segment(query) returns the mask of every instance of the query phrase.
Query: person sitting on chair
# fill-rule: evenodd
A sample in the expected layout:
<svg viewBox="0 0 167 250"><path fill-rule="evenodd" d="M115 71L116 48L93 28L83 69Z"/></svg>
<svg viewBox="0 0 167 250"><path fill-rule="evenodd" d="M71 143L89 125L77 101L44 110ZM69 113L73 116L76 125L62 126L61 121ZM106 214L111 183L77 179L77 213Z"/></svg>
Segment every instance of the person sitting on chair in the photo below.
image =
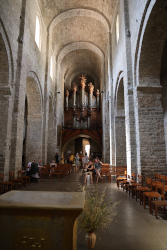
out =
<svg viewBox="0 0 167 250"><path fill-rule="evenodd" d="M87 164L88 165L84 167L87 168L87 172L85 174L85 179L84 183L86 183L87 179L87 175L90 174L91 184L93 184L92 174L94 169L93 163L91 161Z"/></svg>
<svg viewBox="0 0 167 250"><path fill-rule="evenodd" d="M38 165L35 160L31 163L30 175L31 177L32 182L33 181L38 182L39 177L38 172Z"/></svg>
<svg viewBox="0 0 167 250"><path fill-rule="evenodd" d="M50 167L57 167L57 163L56 165L54 158L50 164Z"/></svg>

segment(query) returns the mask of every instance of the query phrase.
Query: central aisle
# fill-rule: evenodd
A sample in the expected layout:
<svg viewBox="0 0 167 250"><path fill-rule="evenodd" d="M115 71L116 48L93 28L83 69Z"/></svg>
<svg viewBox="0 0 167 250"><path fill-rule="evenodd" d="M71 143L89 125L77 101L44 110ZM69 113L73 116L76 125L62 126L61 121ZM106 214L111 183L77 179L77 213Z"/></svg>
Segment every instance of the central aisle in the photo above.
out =
<svg viewBox="0 0 167 250"><path fill-rule="evenodd" d="M96 185L100 190L106 187L106 191L107 197L113 201L120 201L120 204L117 209L119 221L113 223L110 229L106 233L99 232L96 243L95 250L151 250L163 250L167 249L167 221L161 219L157 219L153 216L149 214L148 208L144 209L136 200L131 198L125 191L123 192L121 188L117 188L115 177L112 177L112 182L109 184L107 179L104 179L103 183L99 182L98 184L90 184L90 180L88 177L88 183L84 184L84 176L80 169L79 173L72 172L71 176L68 178L67 183L64 178L60 181L54 180L43 180L38 183L31 183L29 187L23 189L23 190L42 191L77 191L79 186L78 184L84 185L91 189L91 185ZM78 234L78 250L86 250L84 238L84 232Z"/></svg>

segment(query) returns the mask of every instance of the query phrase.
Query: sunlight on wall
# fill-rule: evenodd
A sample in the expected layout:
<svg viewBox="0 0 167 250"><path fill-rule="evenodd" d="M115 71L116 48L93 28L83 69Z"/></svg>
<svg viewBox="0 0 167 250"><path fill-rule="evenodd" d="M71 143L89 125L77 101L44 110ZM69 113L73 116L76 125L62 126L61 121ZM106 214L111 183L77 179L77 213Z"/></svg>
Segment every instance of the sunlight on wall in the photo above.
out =
<svg viewBox="0 0 167 250"><path fill-rule="evenodd" d="M35 37L35 41L38 47L40 47L40 24L38 16L36 16L36 24Z"/></svg>

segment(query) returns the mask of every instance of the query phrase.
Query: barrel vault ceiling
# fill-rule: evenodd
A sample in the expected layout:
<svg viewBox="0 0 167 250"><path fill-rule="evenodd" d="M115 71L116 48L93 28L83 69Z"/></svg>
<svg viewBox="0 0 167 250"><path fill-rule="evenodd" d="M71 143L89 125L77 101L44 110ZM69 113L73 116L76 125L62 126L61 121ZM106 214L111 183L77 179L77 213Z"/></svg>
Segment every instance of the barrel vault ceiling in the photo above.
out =
<svg viewBox="0 0 167 250"><path fill-rule="evenodd" d="M44 0L38 0L39 5L46 28L50 37L51 45L50 52L54 57L56 61L56 65L59 64L59 70L61 69L62 76L63 74L65 89L70 89L72 82L77 82L78 76L82 74L86 74L88 79L95 85L95 89L100 88L104 66L104 62L107 57L109 42L109 34L116 6L118 1L116 0Z"/></svg>

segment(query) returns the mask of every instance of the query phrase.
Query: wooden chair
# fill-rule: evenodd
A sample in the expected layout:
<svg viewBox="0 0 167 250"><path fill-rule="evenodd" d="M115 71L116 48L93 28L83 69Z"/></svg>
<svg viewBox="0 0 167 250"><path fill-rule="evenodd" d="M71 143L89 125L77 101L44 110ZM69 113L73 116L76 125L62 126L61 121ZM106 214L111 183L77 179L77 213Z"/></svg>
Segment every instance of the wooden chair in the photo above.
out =
<svg viewBox="0 0 167 250"><path fill-rule="evenodd" d="M49 179L50 179L50 171L51 169L49 165L49 167L47 166L43 168L42 173L42 179L46 179L44 178Z"/></svg>
<svg viewBox="0 0 167 250"><path fill-rule="evenodd" d="M50 176L51 181L52 180L56 177L59 179L59 167L52 167L51 169Z"/></svg>
<svg viewBox="0 0 167 250"><path fill-rule="evenodd" d="M72 171L72 164L71 163L67 163L63 165L66 166L68 168L69 174L68 172L69 175L69 177Z"/></svg>
<svg viewBox="0 0 167 250"><path fill-rule="evenodd" d="M156 200L154 199L158 200L160 197L163 201L165 199L164 190L164 184L162 182L158 182L157 180L156 185L156 191L146 192L143 193L143 198L144 210L146 206L146 198L148 199L149 211L151 214L151 200Z"/></svg>
<svg viewBox="0 0 167 250"><path fill-rule="evenodd" d="M8 181L4 181L4 174L2 173L0 173L0 180L1 194L7 192L7 191L11 191L13 187L14 186L12 182Z"/></svg>
<svg viewBox="0 0 167 250"><path fill-rule="evenodd" d="M117 180L117 187L119 188L120 183L122 180L126 180L128 178L123 176L121 177L122 176L118 176L116 180Z"/></svg>
<svg viewBox="0 0 167 250"><path fill-rule="evenodd" d="M165 197L164 184L160 182L157 182L156 189L156 191L161 193L161 197L158 197L162 199L161 200L153 201L151 201L150 208L151 213L152 215L155 211L156 220L157 219L157 215L160 208L161 213L165 213L166 215L167 211L166 209L167 205L167 201L165 201Z"/></svg>
<svg viewBox="0 0 167 250"><path fill-rule="evenodd" d="M135 173L132 173L130 178L130 176L128 176L129 181L128 179L126 186L125 184L126 192L126 194L129 190L129 196L130 194L131 188L131 184L135 182L136 181L136 177Z"/></svg>
<svg viewBox="0 0 167 250"><path fill-rule="evenodd" d="M167 208L166 210L167 206L167 201L163 200L160 200L156 201L151 201L151 206L150 204L151 208L150 208L152 216L155 212L156 220L158 217L158 212L162 214L163 212L163 214L167 214Z"/></svg>
<svg viewBox="0 0 167 250"><path fill-rule="evenodd" d="M69 171L67 166L61 166L59 169L59 173L58 178L59 180L63 177L65 176L66 178L66 182L69 176ZM64 165L63 163L62 165Z"/></svg>
<svg viewBox="0 0 167 250"><path fill-rule="evenodd" d="M155 181L159 181L159 178L160 174L155 173L154 176Z"/></svg>
<svg viewBox="0 0 167 250"><path fill-rule="evenodd" d="M159 181L164 183L165 186L166 180L166 176L164 175L159 175Z"/></svg>
<svg viewBox="0 0 167 250"><path fill-rule="evenodd" d="M110 168L110 164L104 164L104 162L101 166L101 169L105 168L104 169L108 168L109 169Z"/></svg>
<svg viewBox="0 0 167 250"><path fill-rule="evenodd" d="M127 171L127 167L121 166L116 166L111 168L114 170L114 174L116 177L116 178L120 177L124 177L124 172Z"/></svg>
<svg viewBox="0 0 167 250"><path fill-rule="evenodd" d="M166 177L164 176L166 175L160 175L159 173L159 180L153 181L152 182L152 190L155 191L156 191L156 185L157 181L163 182L165 184Z"/></svg>
<svg viewBox="0 0 167 250"><path fill-rule="evenodd" d="M138 175L138 182L133 182L130 184L129 191L129 196L130 194L130 190L132 194L132 199L133 197L136 193L136 191L135 191L137 187L139 187L143 186L143 177L140 175Z"/></svg>
<svg viewBox="0 0 167 250"><path fill-rule="evenodd" d="M26 172L22 170L18 170L18 179L22 178L20 179L22 179L22 184L25 184L26 187L28 183L29 186L30 182L30 176L26 176L25 173Z"/></svg>
<svg viewBox="0 0 167 250"><path fill-rule="evenodd" d="M101 170L101 174L100 172L102 178L102 182L103 182L104 176L108 177L109 182L111 182L111 176L110 169L108 168L102 168Z"/></svg>
<svg viewBox="0 0 167 250"><path fill-rule="evenodd" d="M126 179L121 181L121 187L123 188L123 192L125 189L127 193L129 183L133 182L133 181L130 177L130 176L129 174L127 178L127 172L125 175Z"/></svg>
<svg viewBox="0 0 167 250"><path fill-rule="evenodd" d="M15 175L13 171L10 171L9 174L9 181L13 183L14 186L15 184L15 188L18 189L20 187L21 190L22 188L23 181L22 178L15 178Z"/></svg>
<svg viewBox="0 0 167 250"><path fill-rule="evenodd" d="M143 205L143 192L147 192L152 191L152 179L147 177L146 178L146 186L142 186L144 185L136 187L135 190L136 202L138 197L139 197L140 202L140 206L142 202ZM142 182L143 184L143 179Z"/></svg>

